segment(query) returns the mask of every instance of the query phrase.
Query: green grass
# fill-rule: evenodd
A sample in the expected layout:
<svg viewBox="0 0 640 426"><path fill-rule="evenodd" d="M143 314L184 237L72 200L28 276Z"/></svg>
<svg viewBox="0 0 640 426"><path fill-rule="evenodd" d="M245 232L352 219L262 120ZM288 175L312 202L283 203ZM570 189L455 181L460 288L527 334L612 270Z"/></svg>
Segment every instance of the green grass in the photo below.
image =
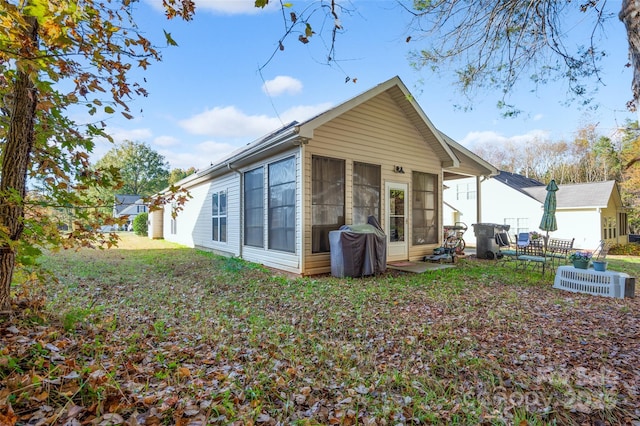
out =
<svg viewBox="0 0 640 426"><path fill-rule="evenodd" d="M117 413L127 420L134 412L158 415L164 424L199 418L205 424L253 423L314 424L521 424L581 423L600 421L617 422L634 416L638 396L632 392L638 377L629 366L640 366L637 348L640 322L638 299L610 299L552 290L553 274L525 273L486 260L462 261L454 268L422 274L389 273L360 279L339 279L328 276L291 278L237 259L230 259L161 242L145 240L150 249L66 252L49 255L41 261L59 278L47 286L46 325L19 325L30 338L7 343L11 355L0 355L0 377L10 385L0 390L15 397L14 409L23 413L36 412L37 398L47 388L47 404L60 411L71 401L86 408L78 418L82 422L98 420L106 413ZM638 276L640 265L636 258L611 257L609 267ZM49 378L47 383L23 385L27 373ZM52 363L50 343L62 359ZM127 235L124 246L142 241ZM75 371L75 388L66 379Z"/></svg>

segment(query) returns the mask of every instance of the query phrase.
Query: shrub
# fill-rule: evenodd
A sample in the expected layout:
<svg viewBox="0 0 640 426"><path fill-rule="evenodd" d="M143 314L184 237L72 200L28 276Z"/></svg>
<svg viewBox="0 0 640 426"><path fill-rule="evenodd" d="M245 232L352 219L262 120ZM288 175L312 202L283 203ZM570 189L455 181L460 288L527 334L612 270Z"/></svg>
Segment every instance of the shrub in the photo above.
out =
<svg viewBox="0 0 640 426"><path fill-rule="evenodd" d="M609 249L608 253L614 255L623 255L640 256L640 243L627 243L625 244L618 244L613 246Z"/></svg>
<svg viewBox="0 0 640 426"><path fill-rule="evenodd" d="M148 236L148 213L144 212L146 213L141 213L136 216L133 221L133 230L136 235L143 236Z"/></svg>

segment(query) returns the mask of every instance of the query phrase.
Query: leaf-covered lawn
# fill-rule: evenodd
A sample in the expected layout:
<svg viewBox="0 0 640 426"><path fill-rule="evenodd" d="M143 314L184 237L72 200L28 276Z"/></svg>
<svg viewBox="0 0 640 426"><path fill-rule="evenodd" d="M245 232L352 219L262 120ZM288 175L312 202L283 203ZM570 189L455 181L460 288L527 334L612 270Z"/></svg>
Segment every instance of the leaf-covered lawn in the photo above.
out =
<svg viewBox="0 0 640 426"><path fill-rule="evenodd" d="M347 425L448 424L640 424L640 298L619 300L552 290L553 275L517 272L489 261L461 261L456 268L416 275L394 272L362 279L337 279L327 276L295 279L251 264L126 234L119 250L54 253L44 260L60 281L46 286L47 305L39 308L31 299L19 299L21 313L0 324L0 424L76 425L341 424ZM638 272L639 263L611 261L610 267Z"/></svg>

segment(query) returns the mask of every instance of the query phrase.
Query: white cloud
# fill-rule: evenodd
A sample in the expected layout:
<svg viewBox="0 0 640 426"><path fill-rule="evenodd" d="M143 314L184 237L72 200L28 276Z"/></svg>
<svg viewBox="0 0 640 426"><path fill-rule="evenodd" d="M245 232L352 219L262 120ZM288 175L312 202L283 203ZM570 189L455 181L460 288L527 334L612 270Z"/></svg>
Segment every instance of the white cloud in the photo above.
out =
<svg viewBox="0 0 640 426"><path fill-rule="evenodd" d="M332 104L324 103L323 104L304 106L296 106L285 111L280 115L281 119L264 115L248 115L232 106L226 107L216 107L179 122L180 126L191 134L204 135L220 138L228 137L233 138L247 138L254 139L273 131L292 121L297 121L301 122L329 108Z"/></svg>
<svg viewBox="0 0 640 426"><path fill-rule="evenodd" d="M171 169L180 168L184 170L192 167L201 170L207 167L212 163L222 158L227 156L234 151L238 149L238 147L228 143L223 143L211 141L205 141L194 146L190 146L178 152L168 149L162 149L158 152L165 157L170 164Z"/></svg>
<svg viewBox="0 0 640 426"><path fill-rule="evenodd" d="M230 107L217 107L205 111L192 117L179 122L180 126L190 133L198 135L205 135L217 137L256 137L256 135L261 135L278 128L282 125L277 118L269 117L265 115L257 115L251 116L246 114L231 105Z"/></svg>
<svg viewBox="0 0 640 426"><path fill-rule="evenodd" d="M544 130L535 129L519 135L505 136L493 131L478 131L469 133L459 142L463 145L470 148L476 146L491 144L505 144L509 143L518 145L528 143L535 140L545 139L549 137L549 132Z"/></svg>
<svg viewBox="0 0 640 426"><path fill-rule="evenodd" d="M278 5L277 2L271 2L263 9L255 7L255 0L194 0L197 11L204 10L219 14L226 14L230 15L235 14L254 14L259 13L263 10L270 11L275 10ZM163 11L162 0L146 0L147 3L157 10Z"/></svg>
<svg viewBox="0 0 640 426"><path fill-rule="evenodd" d="M180 139L170 136L159 136L159 137L154 138L153 143L158 146L167 147L176 145L180 143Z"/></svg>
<svg viewBox="0 0 640 426"><path fill-rule="evenodd" d="M113 138L115 143L122 142L126 140L137 142L147 142L151 138L153 134L151 130L147 128L129 129L114 128L110 128L106 130L111 136Z"/></svg>
<svg viewBox="0 0 640 426"><path fill-rule="evenodd" d="M210 163L227 156L238 149L238 147L234 145L227 143L223 143L211 141L207 141L197 145L196 148L197 152L202 156L209 160L209 164Z"/></svg>
<svg viewBox="0 0 640 426"><path fill-rule="evenodd" d="M301 92L303 87L302 83L298 80L292 77L286 76L278 76L273 79L266 81L261 89L267 94L273 96L278 96L285 93L292 95L297 94Z"/></svg>
<svg viewBox="0 0 640 426"><path fill-rule="evenodd" d="M198 8L212 11L216 13L231 14L256 14L263 10L270 11L275 10L279 6L278 2L272 1L263 9L255 7L255 0L195 0L196 6Z"/></svg>
<svg viewBox="0 0 640 426"><path fill-rule="evenodd" d="M331 108L334 105L331 103L322 103L315 105L304 105L293 107L287 110L281 114L282 120L288 123L295 120L301 122L309 119Z"/></svg>

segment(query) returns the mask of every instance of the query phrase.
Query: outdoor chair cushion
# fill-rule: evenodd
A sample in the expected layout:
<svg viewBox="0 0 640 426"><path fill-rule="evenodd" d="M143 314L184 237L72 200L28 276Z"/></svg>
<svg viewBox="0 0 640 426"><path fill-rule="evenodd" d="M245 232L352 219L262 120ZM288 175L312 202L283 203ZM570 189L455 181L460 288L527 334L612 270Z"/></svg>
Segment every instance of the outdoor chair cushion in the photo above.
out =
<svg viewBox="0 0 640 426"><path fill-rule="evenodd" d="M528 246L530 242L528 233L520 233L518 234L517 245L519 247L524 247Z"/></svg>

